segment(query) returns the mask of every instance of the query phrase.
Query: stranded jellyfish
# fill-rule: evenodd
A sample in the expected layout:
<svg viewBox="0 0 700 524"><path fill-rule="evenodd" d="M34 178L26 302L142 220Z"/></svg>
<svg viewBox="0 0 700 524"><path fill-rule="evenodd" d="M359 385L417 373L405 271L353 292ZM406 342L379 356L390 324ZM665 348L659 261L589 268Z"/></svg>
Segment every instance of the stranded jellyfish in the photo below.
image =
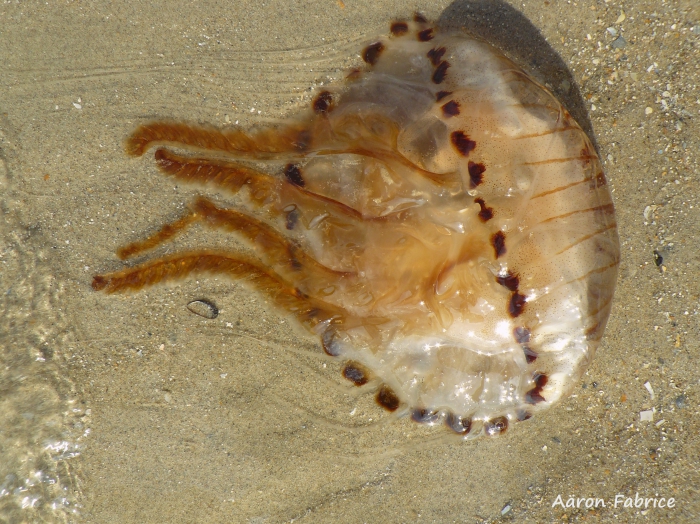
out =
<svg viewBox="0 0 700 524"><path fill-rule="evenodd" d="M227 207L203 195L191 203L188 213L149 236L117 250L121 259L137 256L163 243L194 224L230 232L254 248L250 257L234 250L198 250L152 259L121 271L95 276L92 287L109 293L137 289L193 274L210 273L244 280L317 335L326 353L344 361L343 376L359 387L371 388L379 405L423 423L441 423L465 438L503 433L511 423L524 420L567 396L591 361L609 315L620 257L613 203L598 156L588 137L551 93L490 45L462 33L444 32L417 16L412 22L393 22L390 32L361 50L364 66L351 72L342 85L317 92L309 108L284 124L248 130L211 128L167 121L142 124L127 141L128 154L138 157L152 149L159 171L181 183L197 184L237 195L236 205Z"/></svg>

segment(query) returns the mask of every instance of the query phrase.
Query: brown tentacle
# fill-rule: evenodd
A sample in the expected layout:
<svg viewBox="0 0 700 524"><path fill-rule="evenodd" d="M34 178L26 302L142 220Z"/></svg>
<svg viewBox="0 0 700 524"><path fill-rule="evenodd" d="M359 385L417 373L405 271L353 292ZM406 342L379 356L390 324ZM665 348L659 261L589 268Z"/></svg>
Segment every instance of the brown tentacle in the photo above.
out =
<svg viewBox="0 0 700 524"><path fill-rule="evenodd" d="M284 272L299 278L309 278L318 286L332 285L340 278L347 278L355 276L355 272L336 271L321 264L293 242L268 225L259 220L234 210L218 208L211 200L204 197L198 197L193 204L190 212L174 223L165 225L159 232L144 240L132 243L118 250L117 255L123 259L142 253L170 239L196 221L202 221L207 227L218 228L240 233L249 240L270 264L277 266Z"/></svg>
<svg viewBox="0 0 700 524"><path fill-rule="evenodd" d="M180 123L156 122L140 126L126 141L127 154L139 157L156 144L230 153L243 157L254 155L257 160L278 158L281 154L291 160L296 157L300 158L310 151L323 155L354 154L378 159L388 165L399 164L435 183L452 188L459 188L461 183L458 173L435 173L424 169L409 160L399 153L396 141L398 134L397 124L388 118L375 115L372 119L364 115L343 116L335 125L324 119L261 129L250 134L238 129L223 130L189 125ZM335 128L342 129L348 126L355 131L357 136L350 137L342 133L336 135Z"/></svg>
<svg viewBox="0 0 700 524"><path fill-rule="evenodd" d="M122 247L117 250L117 256L122 260L124 260L140 254L153 248L169 240L185 229L200 217L195 212L191 212L176 221L163 226L160 231L144 240L134 242Z"/></svg>
<svg viewBox="0 0 700 524"><path fill-rule="evenodd" d="M313 192L288 182L234 162L201 158L191 158L177 154L165 149L158 149L155 154L158 167L163 172L187 183L212 184L236 194L244 186L248 187L250 198L258 205L274 201L279 204L281 194L289 195L288 200L295 202L297 207L313 215L319 215L326 212L342 217L347 217L364 221L385 221L397 216L400 212L381 216L365 215L354 208L336 200ZM272 211L278 215L283 212L279 205Z"/></svg>
<svg viewBox="0 0 700 524"><path fill-rule="evenodd" d="M220 161L203 158L190 158L176 154L165 149L158 149L155 153L155 159L160 170L165 173L187 183L212 184L236 194L245 185L249 187L250 198L258 204L262 204L266 200L272 199L278 186L282 181L254 169L232 162Z"/></svg>
<svg viewBox="0 0 700 524"><path fill-rule="evenodd" d="M280 306L297 316L301 322L310 328L321 322L331 320L341 323L343 318L348 316L346 311L339 307L309 296L287 283L277 274L264 268L255 262L224 253L203 251L188 253L151 261L135 267L109 274L94 276L92 284L93 289L110 293L126 291L134 291L166 281L182 279L191 274L203 273L222 274L238 279L244 279L256 288L269 296Z"/></svg>
<svg viewBox="0 0 700 524"><path fill-rule="evenodd" d="M302 153L309 148L312 135L309 131L308 124L301 123L263 129L253 134L249 134L239 129L222 130L209 127L190 126L186 124L169 122L153 122L139 127L126 141L126 151L133 156L140 156L153 146L159 144L167 144L198 149L234 153L241 155L254 154L258 158L263 154Z"/></svg>
<svg viewBox="0 0 700 524"><path fill-rule="evenodd" d="M268 225L254 218L234 210L222 209L206 198L200 197L194 203L194 211L204 219L206 224L213 227L226 229L240 233L253 243L257 250L261 251L266 259L275 264L280 264L288 271L309 277L320 283L325 280L331 283L339 278L355 276L354 272L337 271L324 266L310 256L297 245Z"/></svg>

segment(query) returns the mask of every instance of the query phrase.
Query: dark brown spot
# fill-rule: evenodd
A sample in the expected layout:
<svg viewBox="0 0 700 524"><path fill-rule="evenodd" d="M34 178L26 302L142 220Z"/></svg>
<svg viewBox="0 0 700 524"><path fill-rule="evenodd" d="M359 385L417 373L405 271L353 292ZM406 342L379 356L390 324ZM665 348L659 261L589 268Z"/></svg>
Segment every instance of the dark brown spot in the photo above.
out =
<svg viewBox="0 0 700 524"><path fill-rule="evenodd" d="M447 70L450 66L449 62L443 60L436 68L432 76L432 81L436 84L441 84L444 80L446 78Z"/></svg>
<svg viewBox="0 0 700 524"><path fill-rule="evenodd" d="M483 175L486 169L484 163L477 163L470 161L468 163L468 170L470 178L470 189L473 189L480 185L483 181Z"/></svg>
<svg viewBox="0 0 700 524"><path fill-rule="evenodd" d="M496 436L502 434L507 430L508 426L508 419L504 416L492 419L488 421L484 424L485 433L489 436Z"/></svg>
<svg viewBox="0 0 700 524"><path fill-rule="evenodd" d="M317 95L313 102L313 110L317 113L325 113L329 111L331 107L332 101L332 94L328 91L323 91Z"/></svg>
<svg viewBox="0 0 700 524"><path fill-rule="evenodd" d="M414 14L413 20L418 23L427 23L427 19L421 14L417 12Z"/></svg>
<svg viewBox="0 0 700 524"><path fill-rule="evenodd" d="M440 47L438 48L434 48L427 52L427 56L430 60L433 66L437 66L441 62L442 58L446 51L446 47Z"/></svg>
<svg viewBox="0 0 700 524"><path fill-rule="evenodd" d="M325 353L331 356L340 356L340 346L335 339L335 332L330 330L323 332L322 339L322 345Z"/></svg>
<svg viewBox="0 0 700 524"><path fill-rule="evenodd" d="M442 106L443 115L446 117L456 116L460 114L460 104L456 101L453 100L448 102Z"/></svg>
<svg viewBox="0 0 700 524"><path fill-rule="evenodd" d="M433 30L432 28L428 28L419 32L417 36L419 41L424 42L432 40L434 37Z"/></svg>
<svg viewBox="0 0 700 524"><path fill-rule="evenodd" d="M446 91L440 91L436 93L436 101L440 101L446 97L452 94L452 92Z"/></svg>
<svg viewBox="0 0 700 524"><path fill-rule="evenodd" d="M519 277L509 271L505 276L500 276L496 277L496 281L501 285L505 287L511 291L517 291L519 283ZM516 328L517 330L522 328ZM528 334L528 340L529 338L529 332Z"/></svg>
<svg viewBox="0 0 700 524"><path fill-rule="evenodd" d="M366 384L369 380L369 371L362 364L352 361L346 363L342 372L344 378L354 383L355 386L361 386Z"/></svg>
<svg viewBox="0 0 700 524"><path fill-rule="evenodd" d="M94 279L93 280L91 286L95 291L99 291L103 289L107 286L107 278L106 280L103 276L97 275L92 278Z"/></svg>
<svg viewBox="0 0 700 524"><path fill-rule="evenodd" d="M408 24L405 22L393 22L390 27L391 33L395 36L401 36L405 34L408 30Z"/></svg>
<svg viewBox="0 0 700 524"><path fill-rule="evenodd" d="M377 42L370 45L364 49L362 56L364 61L370 65L374 65L377 61L380 55L384 51L384 46L381 42Z"/></svg>
<svg viewBox="0 0 700 524"><path fill-rule="evenodd" d="M532 350L529 346L525 345L523 345L523 350L525 355L526 361L529 364L533 362L537 359L538 355L535 351Z"/></svg>
<svg viewBox="0 0 700 524"><path fill-rule="evenodd" d="M453 145L458 151L461 155L466 156L476 147L476 142L472 140L462 131L455 131L451 133L451 141Z"/></svg>
<svg viewBox="0 0 700 524"><path fill-rule="evenodd" d="M524 344L529 343L531 335L531 331L525 327L516 327L513 331L514 337L517 343Z"/></svg>
<svg viewBox="0 0 700 524"><path fill-rule="evenodd" d="M416 422L429 424L437 421L439 417L439 412L431 410L418 408L420 409L414 409L411 414L411 418Z"/></svg>
<svg viewBox="0 0 700 524"><path fill-rule="evenodd" d="M399 408L400 403L399 399L392 389L383 384L377 393L375 398L377 403L384 408L389 411L394 411Z"/></svg>
<svg viewBox="0 0 700 524"><path fill-rule="evenodd" d="M480 198L476 198L475 203L479 204L480 208L480 212L477 214L482 222L486 222L492 218L493 218L494 213L492 208L486 206L484 200Z"/></svg>
<svg viewBox="0 0 700 524"><path fill-rule="evenodd" d="M537 388L541 389L545 387L548 382L548 378L546 374L540 373L538 373L533 376L533 380L535 383Z"/></svg>
<svg viewBox="0 0 700 524"><path fill-rule="evenodd" d="M525 401L529 404L533 405L546 400L542 395L542 391L544 387L548 381L548 377L544 374L538 373L533 376L533 380L536 386L525 394Z"/></svg>
<svg viewBox="0 0 700 524"><path fill-rule="evenodd" d="M447 426L454 431L459 434L465 435L470 432L471 426L471 419L467 418L460 417L452 413L448 413L445 420Z"/></svg>
<svg viewBox="0 0 700 524"><path fill-rule="evenodd" d="M526 297L516 291L511 297L509 304L508 309L509 314L514 318L518 317L523 311L526 304Z"/></svg>
<svg viewBox="0 0 700 524"><path fill-rule="evenodd" d="M294 164L289 164L285 167L284 172L285 178L292 184L299 187L305 187L305 182L302 176L300 168Z"/></svg>
<svg viewBox="0 0 700 524"><path fill-rule="evenodd" d="M299 218L299 214L297 210L298 209L294 209L288 213L287 212L285 224L287 230L293 230L296 226L298 222Z"/></svg>
<svg viewBox="0 0 700 524"><path fill-rule="evenodd" d="M506 252L505 239L505 234L501 231L496 232L491 238L491 242L494 249L496 258L503 256Z"/></svg>

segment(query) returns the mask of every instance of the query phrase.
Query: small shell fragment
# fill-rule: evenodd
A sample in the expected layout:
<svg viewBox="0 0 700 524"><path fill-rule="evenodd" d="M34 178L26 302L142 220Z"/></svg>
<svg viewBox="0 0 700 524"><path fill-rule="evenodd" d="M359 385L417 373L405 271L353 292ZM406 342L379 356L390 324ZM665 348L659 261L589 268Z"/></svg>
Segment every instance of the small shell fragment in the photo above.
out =
<svg viewBox="0 0 700 524"><path fill-rule="evenodd" d="M654 400L655 397L653 389L650 383L648 381L644 383L644 386L650 394L651 400Z"/></svg>
<svg viewBox="0 0 700 524"><path fill-rule="evenodd" d="M192 301L187 304L187 309L193 313L202 317L209 319L214 319L218 316L219 312L218 308L211 302L204 299Z"/></svg>
<svg viewBox="0 0 700 524"><path fill-rule="evenodd" d="M644 219L648 221L652 216L652 214L656 209L659 206L653 205L650 205L646 206L643 213Z"/></svg>

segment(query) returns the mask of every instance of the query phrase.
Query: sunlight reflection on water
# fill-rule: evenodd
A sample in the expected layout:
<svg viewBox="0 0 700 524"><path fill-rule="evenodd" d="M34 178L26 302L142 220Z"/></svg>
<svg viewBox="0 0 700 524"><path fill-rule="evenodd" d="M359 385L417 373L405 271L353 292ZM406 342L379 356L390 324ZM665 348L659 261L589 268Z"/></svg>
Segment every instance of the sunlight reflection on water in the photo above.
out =
<svg viewBox="0 0 700 524"><path fill-rule="evenodd" d="M0 522L69 522L77 511L78 490L73 463L80 450L80 440L89 433L86 424L89 414L76 407L74 388L61 369L65 364L62 360L63 351L71 339L71 329L61 312L60 303L63 285L52 277L52 265L40 233L35 229L22 227L17 216L21 215L23 202L12 190L7 169L0 156L0 180L10 188L4 194L2 205L6 219L0 226L0 499Z"/></svg>

